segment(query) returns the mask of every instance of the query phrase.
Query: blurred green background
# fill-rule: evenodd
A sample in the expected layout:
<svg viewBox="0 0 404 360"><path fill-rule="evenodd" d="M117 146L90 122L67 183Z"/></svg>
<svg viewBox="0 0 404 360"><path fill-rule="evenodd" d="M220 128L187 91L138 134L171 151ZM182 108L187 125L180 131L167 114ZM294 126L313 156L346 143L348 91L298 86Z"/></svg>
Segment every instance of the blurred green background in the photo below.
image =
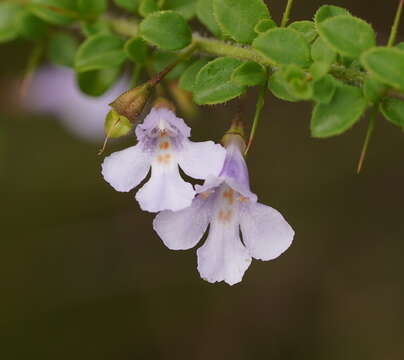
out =
<svg viewBox="0 0 404 360"><path fill-rule="evenodd" d="M356 176L355 169L367 125L365 118L345 135L325 140L311 139L308 131L311 103L293 104L279 101L268 95L263 118L248 158L252 187L261 201L281 211L296 231L295 241L285 254L271 262L254 261L241 283L232 287L222 283L213 285L201 280L197 271L195 250L173 252L166 248L150 226L154 215L140 211L133 194L115 192L102 178L100 172L101 157L96 155L101 143L85 141L67 131L55 117L23 114L12 99L12 82L21 75L31 47L23 42L0 46L0 187L1 195L0 350L3 359L241 359L313 359L398 360L404 358L403 256L404 248L403 196L404 174L404 134L379 117L362 174ZM333 4L345 7L373 24L380 44L386 41L397 1L335 0ZM219 139L227 125L226 121L235 111L234 102L222 106L206 107L192 124L193 140ZM306 0L295 3L291 20L311 18L323 1ZM275 20L280 18L285 1L269 2ZM109 146L107 154L133 143L130 138ZM255 94L252 90L246 106L246 118L251 119Z"/></svg>

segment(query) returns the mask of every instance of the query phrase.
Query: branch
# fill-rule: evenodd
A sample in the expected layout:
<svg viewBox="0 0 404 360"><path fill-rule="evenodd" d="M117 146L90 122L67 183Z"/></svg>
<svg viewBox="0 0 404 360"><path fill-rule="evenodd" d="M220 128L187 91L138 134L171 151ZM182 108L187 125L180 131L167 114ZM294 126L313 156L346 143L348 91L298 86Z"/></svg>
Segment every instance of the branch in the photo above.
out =
<svg viewBox="0 0 404 360"><path fill-rule="evenodd" d="M268 68L270 73L277 70L277 66L269 59L262 55L257 51L249 46L243 46L233 43L201 36L199 34L193 33L192 44L196 45L196 51L207 55L222 56L227 56L246 61L252 61L260 64ZM368 73L361 71L347 68L339 64L333 64L330 69L330 73L339 80L357 86L361 86ZM124 18L115 18L110 16L106 19L110 24L112 29L118 34L129 37L133 37L137 35L137 21ZM404 96L400 91L390 90L387 95L400 98Z"/></svg>

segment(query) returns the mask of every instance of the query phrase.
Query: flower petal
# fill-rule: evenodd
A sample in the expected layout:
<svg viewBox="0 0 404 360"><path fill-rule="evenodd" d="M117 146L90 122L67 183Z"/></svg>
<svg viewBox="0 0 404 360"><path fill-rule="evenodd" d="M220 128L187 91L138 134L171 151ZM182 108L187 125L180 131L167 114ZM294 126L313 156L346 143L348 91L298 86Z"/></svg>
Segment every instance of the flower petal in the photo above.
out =
<svg viewBox="0 0 404 360"><path fill-rule="evenodd" d="M186 174L194 178L201 179L205 179L210 175L217 176L221 170L223 165L226 153L225 149L220 144L216 144L212 141L198 142L192 142L187 139L184 143L178 159L179 165Z"/></svg>
<svg viewBox="0 0 404 360"><path fill-rule="evenodd" d="M159 166L153 165L152 168L151 179L136 193L136 198L143 210L151 212L157 212L165 210L177 211L190 206L195 194L195 192L192 186L180 177L179 170L177 165L168 167L167 169L161 170Z"/></svg>
<svg viewBox="0 0 404 360"><path fill-rule="evenodd" d="M116 191L127 192L138 185L146 176L149 170L151 162L151 155L145 152L143 152L139 144L138 145L116 152L105 158L102 164L102 174L104 178Z"/></svg>
<svg viewBox="0 0 404 360"><path fill-rule="evenodd" d="M223 167L219 176L232 188L247 198L256 203L257 199L256 194L252 193L250 189L249 180L248 170L246 165L245 160L238 146L232 143L227 146L227 151L226 158L224 162Z"/></svg>
<svg viewBox="0 0 404 360"><path fill-rule="evenodd" d="M193 201L191 206L182 210L176 212L170 211L164 211L159 213L155 218L153 222L153 227L164 243L169 249L176 250L183 250L192 248L200 241L207 228L209 221L210 200L208 199L204 200L196 197Z"/></svg>
<svg viewBox="0 0 404 360"><path fill-rule="evenodd" d="M245 271L248 269L252 259L247 250L243 245L240 239L239 232L239 227L237 223L219 223L215 221L212 222L208 237L204 245L197 250L198 260L198 270L202 278L212 283L222 281L224 281L230 285L236 284L241 281Z"/></svg>
<svg viewBox="0 0 404 360"><path fill-rule="evenodd" d="M280 213L276 210L268 206L258 203L247 203L242 208L240 216L240 225L244 243L253 258L264 260L270 260L276 258L286 250L291 245L294 235L294 231Z"/></svg>

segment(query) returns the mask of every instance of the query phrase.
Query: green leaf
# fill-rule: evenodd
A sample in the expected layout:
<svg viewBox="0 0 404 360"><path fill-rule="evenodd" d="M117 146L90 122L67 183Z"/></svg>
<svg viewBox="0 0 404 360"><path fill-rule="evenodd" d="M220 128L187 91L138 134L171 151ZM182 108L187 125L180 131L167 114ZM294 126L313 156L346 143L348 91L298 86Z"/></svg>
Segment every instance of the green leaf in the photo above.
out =
<svg viewBox="0 0 404 360"><path fill-rule="evenodd" d="M404 101L398 99L392 98L386 98L381 102L380 106L380 110L385 118L392 123L400 127L404 127Z"/></svg>
<svg viewBox="0 0 404 360"><path fill-rule="evenodd" d="M320 24L317 27L318 32L322 39L333 49L343 55L354 58L359 57L361 53L376 45L375 34L371 26L361 19L348 15L339 15L325 20Z"/></svg>
<svg viewBox="0 0 404 360"><path fill-rule="evenodd" d="M151 14L159 11L160 9L158 5L156 0L141 0L138 10L138 11L141 16L146 17Z"/></svg>
<svg viewBox="0 0 404 360"><path fill-rule="evenodd" d="M315 38L316 38L317 34L314 22L305 20L301 21L298 21L291 23L288 27L293 29L297 31L303 35L307 42L311 43Z"/></svg>
<svg viewBox="0 0 404 360"><path fill-rule="evenodd" d="M320 24L320 23L329 18L340 15L350 15L349 11L343 8L337 6L329 5L322 5L316 12L314 18L316 25Z"/></svg>
<svg viewBox="0 0 404 360"><path fill-rule="evenodd" d="M257 34L260 34L265 32L269 30L277 27L277 25L272 19L268 18L269 19L263 19L261 20L255 25L254 30Z"/></svg>
<svg viewBox="0 0 404 360"><path fill-rule="evenodd" d="M313 92L312 85L310 81L308 76L304 70L298 66L294 64L290 64L280 69L280 73L283 78L285 82L284 86L288 93L293 97L300 100L307 100L311 99Z"/></svg>
<svg viewBox="0 0 404 360"><path fill-rule="evenodd" d="M149 53L147 44L146 43L143 39L139 37L135 37L128 40L125 44L124 49L129 58L134 62L138 64L145 64Z"/></svg>
<svg viewBox="0 0 404 360"><path fill-rule="evenodd" d="M288 64L295 64L306 68L310 63L310 49L308 43L300 33L295 30L288 28L276 28L259 35L254 41L252 45L253 47L275 63L287 65Z"/></svg>
<svg viewBox="0 0 404 360"><path fill-rule="evenodd" d="M327 74L320 79L313 82L313 98L316 102L328 104L332 99L336 89L338 83L337 82L332 76Z"/></svg>
<svg viewBox="0 0 404 360"><path fill-rule="evenodd" d="M160 51L155 51L153 58L153 67L156 72L160 72L169 65L175 62L178 58L178 54L174 52ZM181 75L186 69L190 64L192 60L189 60L182 62L176 66L166 75L165 79L169 80L178 79Z"/></svg>
<svg viewBox="0 0 404 360"><path fill-rule="evenodd" d="M378 47L369 50L362 55L361 62L367 71L373 75L378 80L386 84L404 91L404 51L396 48Z"/></svg>
<svg viewBox="0 0 404 360"><path fill-rule="evenodd" d="M216 36L220 36L221 34L221 30L213 14L213 0L197 0L197 7L196 9L198 20L208 28L210 32Z"/></svg>
<svg viewBox="0 0 404 360"><path fill-rule="evenodd" d="M296 102L300 100L300 99L292 94L291 94L290 90L289 85L286 81L281 71L275 71L270 77L268 83L268 87L269 89L275 97L279 98L279 99L291 102Z"/></svg>
<svg viewBox="0 0 404 360"><path fill-rule="evenodd" d="M251 43L258 34L253 29L261 19L269 18L270 16L269 11L265 4L262 0L213 0L214 17L225 34L229 35L234 40L241 43Z"/></svg>
<svg viewBox="0 0 404 360"><path fill-rule="evenodd" d="M386 85L376 79L372 77L367 77L364 82L363 85L363 93L365 98L370 102L374 104L375 103L380 100L380 99L385 93L387 89L386 90Z"/></svg>
<svg viewBox="0 0 404 360"><path fill-rule="evenodd" d="M89 37L94 35L103 33L104 34L110 34L112 33L108 22L105 20L100 19L100 20L92 22L82 22L81 25L81 29L83 33L86 37Z"/></svg>
<svg viewBox="0 0 404 360"><path fill-rule="evenodd" d="M162 12L157 12L150 15L142 21L139 28L141 36L148 42L165 50L178 50L183 48L190 44L191 40L191 31L185 19L177 13L173 11L160 11Z"/></svg>
<svg viewBox="0 0 404 360"><path fill-rule="evenodd" d="M57 33L51 37L48 47L48 57L51 62L58 65L69 67L74 67L74 62L75 54L77 50L78 46L78 41L71 35L67 33Z"/></svg>
<svg viewBox="0 0 404 360"><path fill-rule="evenodd" d="M126 54L123 49L124 41L117 36L106 34L99 34L90 37L81 44L75 56L75 67L78 72L84 72L114 67L117 67L123 63L126 58Z"/></svg>
<svg viewBox="0 0 404 360"><path fill-rule="evenodd" d="M19 33L19 27L17 21L19 17L23 11L22 5L6 2L0 4L0 43L11 41L17 37Z"/></svg>
<svg viewBox="0 0 404 360"><path fill-rule="evenodd" d="M334 62L336 58L337 53L333 50L319 37L314 42L311 48L311 56L314 62L322 62L330 64Z"/></svg>
<svg viewBox="0 0 404 360"><path fill-rule="evenodd" d="M136 12L138 9L141 0L114 0L114 1L118 6L123 8L127 10L132 12Z"/></svg>
<svg viewBox="0 0 404 360"><path fill-rule="evenodd" d="M360 89L347 85L340 85L336 87L335 92L331 100L328 104L324 103L319 103L315 105L312 115L311 122L311 133L313 137L323 138L341 134L353 126L360 118L366 108L367 102L363 97Z"/></svg>
<svg viewBox="0 0 404 360"><path fill-rule="evenodd" d="M235 69L231 76L231 80L239 85L246 86L254 86L262 84L266 81L267 77L265 68L261 65L254 62L245 62L239 66Z"/></svg>
<svg viewBox="0 0 404 360"><path fill-rule="evenodd" d="M46 22L57 25L67 25L76 20L80 18L80 14L78 13L77 4L77 0L32 0L30 4L28 5L31 12Z"/></svg>
<svg viewBox="0 0 404 360"><path fill-rule="evenodd" d="M245 91L245 87L234 83L231 80L231 76L234 70L241 64L240 60L228 57L221 57L209 62L209 63L202 67L197 76L194 91L194 99L197 104L216 104L225 102L241 95Z"/></svg>
<svg viewBox="0 0 404 360"><path fill-rule="evenodd" d="M120 72L120 67L111 67L113 68L77 73L76 74L77 80L80 90L86 94L92 96L100 96L110 89L117 80L119 76Z"/></svg>
<svg viewBox="0 0 404 360"><path fill-rule="evenodd" d="M20 35L25 38L29 40L37 40L43 38L47 35L48 28L48 24L39 18L29 12L25 11L20 13L17 19L18 23L18 30Z"/></svg>
<svg viewBox="0 0 404 360"><path fill-rule="evenodd" d="M205 59L199 59L189 66L182 74L180 78L179 85L179 87L185 90L192 92L194 91L195 81L196 81L196 77L201 68L207 64L209 60Z"/></svg>
<svg viewBox="0 0 404 360"><path fill-rule="evenodd" d="M309 71L312 76L312 77L314 80L318 80L328 73L330 66L329 64L325 62L318 61L312 63L309 69Z"/></svg>
<svg viewBox="0 0 404 360"><path fill-rule="evenodd" d="M94 15L98 15L106 11L107 7L107 0L77 0L77 3L78 11L83 14L86 15L90 14Z"/></svg>
<svg viewBox="0 0 404 360"><path fill-rule="evenodd" d="M175 11L182 15L185 19L190 19L195 16L196 10L196 0L165 0L164 2L163 9L167 9Z"/></svg>

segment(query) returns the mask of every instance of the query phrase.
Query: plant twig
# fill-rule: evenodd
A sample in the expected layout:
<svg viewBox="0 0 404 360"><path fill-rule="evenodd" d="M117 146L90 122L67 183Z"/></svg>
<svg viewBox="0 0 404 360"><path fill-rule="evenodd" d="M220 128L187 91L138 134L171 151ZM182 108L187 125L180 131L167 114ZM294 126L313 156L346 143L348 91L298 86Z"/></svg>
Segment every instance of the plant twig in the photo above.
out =
<svg viewBox="0 0 404 360"><path fill-rule="evenodd" d="M260 88L258 98L257 100L253 123L250 133L249 139L247 145L244 155L246 156L251 146L254 139L259 122L261 117L261 113L264 105L265 91L265 85L261 85Z"/></svg>
<svg viewBox="0 0 404 360"><path fill-rule="evenodd" d="M289 21L290 13L291 13L291 9L293 4L293 0L288 0L287 3L286 7L283 14L280 27L285 27L286 25Z"/></svg>
<svg viewBox="0 0 404 360"><path fill-rule="evenodd" d="M400 21L403 7L404 1L404 0L399 0L399 3L396 12L393 24L391 28L391 29L387 45L389 47L393 46L396 40L397 35Z"/></svg>
<svg viewBox="0 0 404 360"><path fill-rule="evenodd" d="M375 106L372 110L372 111L369 118L369 122L365 138L360 156L357 167L357 173L358 175L361 171L366 155L369 144L375 127L375 123L377 112L377 106Z"/></svg>
<svg viewBox="0 0 404 360"><path fill-rule="evenodd" d="M26 96L27 92L32 80L34 74L38 66L44 50L44 42L39 42L35 44L35 45L30 55L29 56L24 76L20 86L19 93L20 97L22 98Z"/></svg>

